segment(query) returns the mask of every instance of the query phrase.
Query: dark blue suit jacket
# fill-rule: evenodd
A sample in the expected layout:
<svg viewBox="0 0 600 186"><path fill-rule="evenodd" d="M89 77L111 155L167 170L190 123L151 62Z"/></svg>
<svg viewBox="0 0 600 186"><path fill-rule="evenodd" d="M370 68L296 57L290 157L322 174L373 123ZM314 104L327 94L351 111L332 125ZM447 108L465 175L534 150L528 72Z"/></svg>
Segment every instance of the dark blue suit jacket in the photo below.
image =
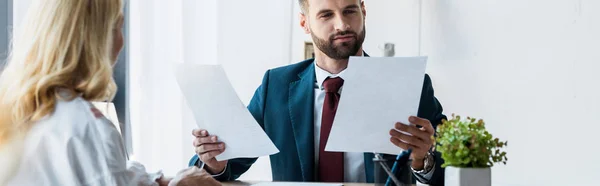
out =
<svg viewBox="0 0 600 186"><path fill-rule="evenodd" d="M270 70L265 73L262 83L256 91L248 107L249 111L281 152L270 156L273 181L316 181L314 160L314 122L313 117L315 76L314 59ZM426 74L418 112L418 117L429 119L435 128L445 117L442 113L442 107L435 97L429 76ZM225 173L215 178L221 181L229 181L237 179L240 175L247 171L257 158L240 158L229 160ZM443 163L438 152L436 156L436 170L429 184L438 185L443 185L444 170L439 166ZM373 182L373 161L374 155L366 152L364 157L367 182ZM199 159L195 154L190 161L189 166L198 165Z"/></svg>

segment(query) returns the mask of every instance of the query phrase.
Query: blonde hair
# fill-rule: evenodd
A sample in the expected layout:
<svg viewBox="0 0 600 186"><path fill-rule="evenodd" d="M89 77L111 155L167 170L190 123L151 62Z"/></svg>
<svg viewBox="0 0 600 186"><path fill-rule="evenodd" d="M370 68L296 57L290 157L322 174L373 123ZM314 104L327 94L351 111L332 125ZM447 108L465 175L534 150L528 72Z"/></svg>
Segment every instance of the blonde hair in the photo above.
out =
<svg viewBox="0 0 600 186"><path fill-rule="evenodd" d="M59 96L58 89L66 90L89 101L102 101L112 99L116 91L116 85L112 77L113 53L113 36L116 25L122 14L123 0L34 0L29 8L25 18L12 42L12 48L7 65L0 76L0 155L15 143L19 143L16 139L22 138L35 122L53 113L58 99L70 100L75 97L65 98Z"/></svg>

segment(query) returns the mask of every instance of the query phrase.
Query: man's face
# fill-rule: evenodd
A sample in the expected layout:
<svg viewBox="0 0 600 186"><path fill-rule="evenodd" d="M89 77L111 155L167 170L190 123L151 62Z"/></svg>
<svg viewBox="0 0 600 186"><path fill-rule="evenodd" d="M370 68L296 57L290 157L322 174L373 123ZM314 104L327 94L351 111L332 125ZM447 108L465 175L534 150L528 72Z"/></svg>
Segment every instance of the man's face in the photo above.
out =
<svg viewBox="0 0 600 186"><path fill-rule="evenodd" d="M308 0L309 4L308 11L301 15L301 23L306 33L310 33L315 44L315 46L332 59L347 59L351 56L358 54L359 51L365 38L365 18L366 12L364 8L364 3L359 0Z"/></svg>

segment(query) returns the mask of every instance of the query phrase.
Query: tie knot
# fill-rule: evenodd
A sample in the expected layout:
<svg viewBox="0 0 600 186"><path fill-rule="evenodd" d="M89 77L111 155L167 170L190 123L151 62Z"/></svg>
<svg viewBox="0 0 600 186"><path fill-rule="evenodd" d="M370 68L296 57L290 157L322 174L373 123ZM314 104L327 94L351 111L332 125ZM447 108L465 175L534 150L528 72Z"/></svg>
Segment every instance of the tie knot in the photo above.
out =
<svg viewBox="0 0 600 186"><path fill-rule="evenodd" d="M323 83L323 85L325 92L334 93L338 93L344 82L344 80L343 79L339 77L334 77L336 78L327 78Z"/></svg>

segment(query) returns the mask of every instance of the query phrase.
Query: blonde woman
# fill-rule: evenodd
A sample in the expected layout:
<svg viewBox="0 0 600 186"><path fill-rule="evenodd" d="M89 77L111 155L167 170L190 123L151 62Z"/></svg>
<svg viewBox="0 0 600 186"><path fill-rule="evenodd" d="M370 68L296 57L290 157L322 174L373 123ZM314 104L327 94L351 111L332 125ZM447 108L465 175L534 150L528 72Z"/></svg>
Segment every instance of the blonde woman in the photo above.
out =
<svg viewBox="0 0 600 186"><path fill-rule="evenodd" d="M112 68L123 45L123 36L121 31L123 25L122 0L33 0L24 22L13 41L13 47L9 61L1 75L0 82L0 184L21 186L38 185L167 185L171 179L163 177L160 173L148 174L141 164L127 161L121 137L116 129L89 101L111 100L116 90L116 86L112 78ZM194 177L187 177L194 182L210 185L217 185L216 181L194 169Z"/></svg>

